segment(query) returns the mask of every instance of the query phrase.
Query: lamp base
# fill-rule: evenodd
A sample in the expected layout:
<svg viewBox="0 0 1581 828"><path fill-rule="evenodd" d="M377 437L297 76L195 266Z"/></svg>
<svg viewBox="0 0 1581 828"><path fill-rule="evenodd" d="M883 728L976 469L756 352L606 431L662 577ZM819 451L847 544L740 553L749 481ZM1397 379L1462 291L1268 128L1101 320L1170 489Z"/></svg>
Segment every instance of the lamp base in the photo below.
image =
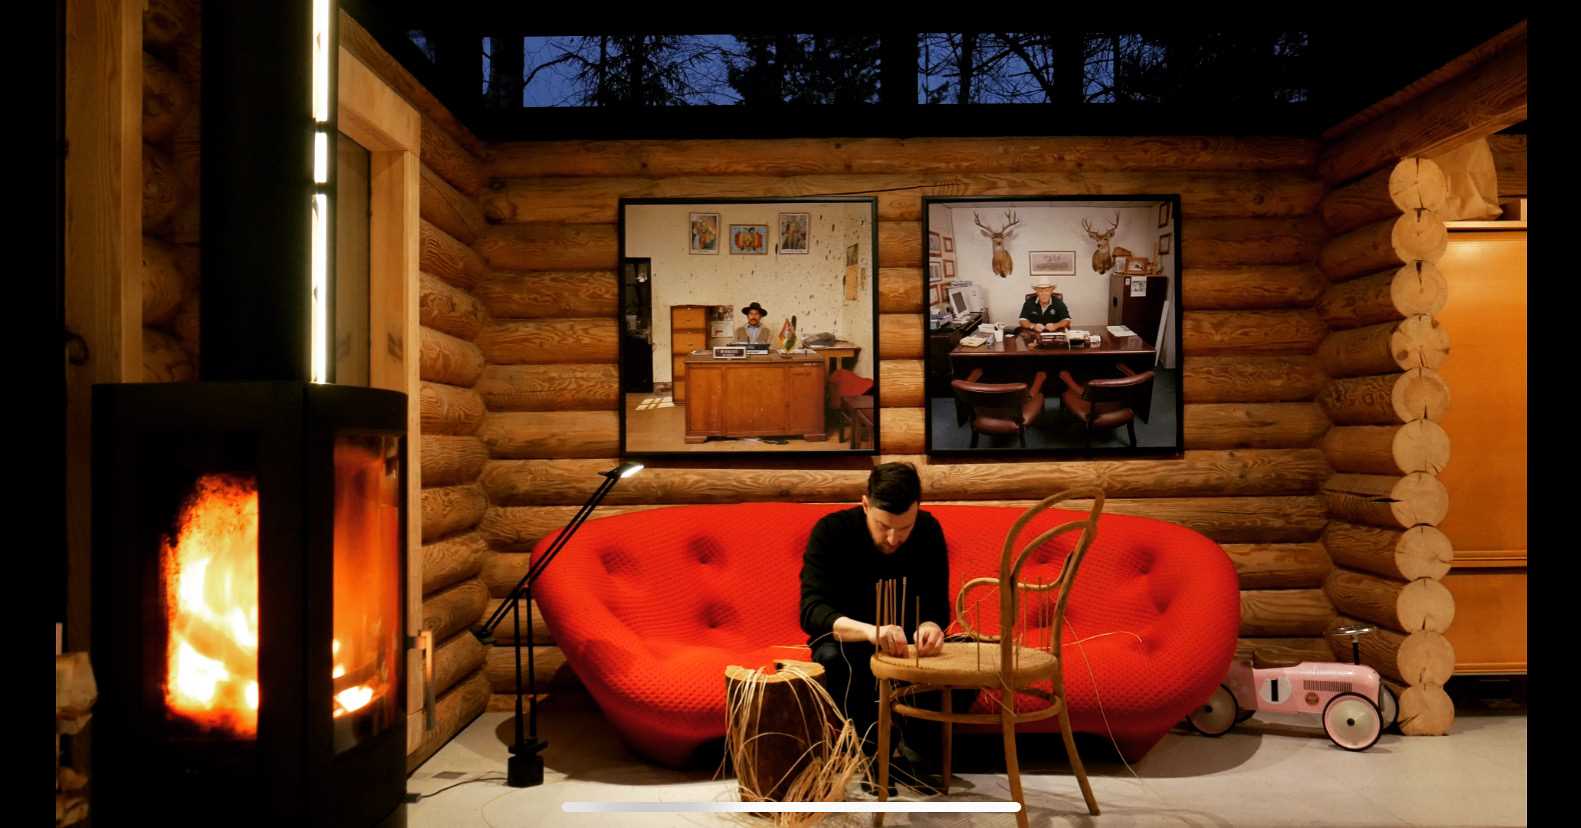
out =
<svg viewBox="0 0 1581 828"><path fill-rule="evenodd" d="M507 763L507 786L518 788L530 787L542 785L544 780L544 763L541 753L548 745L544 740L536 740L510 746L510 756Z"/></svg>

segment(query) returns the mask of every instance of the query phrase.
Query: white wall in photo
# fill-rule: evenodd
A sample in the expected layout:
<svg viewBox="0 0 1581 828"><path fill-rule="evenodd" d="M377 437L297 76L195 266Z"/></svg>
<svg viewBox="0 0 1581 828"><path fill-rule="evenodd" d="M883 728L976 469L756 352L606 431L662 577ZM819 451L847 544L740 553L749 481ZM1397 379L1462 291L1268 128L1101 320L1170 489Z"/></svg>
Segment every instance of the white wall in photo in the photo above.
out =
<svg viewBox="0 0 1581 828"><path fill-rule="evenodd" d="M862 348L855 370L864 377L873 376L873 258L871 205L866 203L711 204L627 205L625 209L625 257L652 259L653 375L655 382L672 382L670 355L670 306L691 304L728 305L733 309L733 327L746 323L739 309L755 301L769 311L765 321L776 336L782 323L795 314L801 337L827 331ZM782 212L811 213L809 251L804 254L778 254L778 214ZM718 254L689 254L689 212L719 212L722 237ZM768 252L763 255L731 254L728 247L731 224L760 224L769 226ZM859 243L858 265L866 280L854 301L845 300L846 248L851 243Z"/></svg>

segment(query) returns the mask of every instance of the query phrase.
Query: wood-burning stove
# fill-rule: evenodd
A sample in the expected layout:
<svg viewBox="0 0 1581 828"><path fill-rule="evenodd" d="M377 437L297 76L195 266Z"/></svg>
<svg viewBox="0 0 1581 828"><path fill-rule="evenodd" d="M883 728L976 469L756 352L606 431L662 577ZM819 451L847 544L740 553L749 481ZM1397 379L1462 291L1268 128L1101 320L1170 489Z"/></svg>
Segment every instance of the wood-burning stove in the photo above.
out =
<svg viewBox="0 0 1581 828"><path fill-rule="evenodd" d="M94 463L93 659L101 690L94 723L93 815L108 824L156 809L161 822L212 824L256 819L269 824L404 825L405 735L405 394L373 389L285 382L100 385L94 389Z"/></svg>

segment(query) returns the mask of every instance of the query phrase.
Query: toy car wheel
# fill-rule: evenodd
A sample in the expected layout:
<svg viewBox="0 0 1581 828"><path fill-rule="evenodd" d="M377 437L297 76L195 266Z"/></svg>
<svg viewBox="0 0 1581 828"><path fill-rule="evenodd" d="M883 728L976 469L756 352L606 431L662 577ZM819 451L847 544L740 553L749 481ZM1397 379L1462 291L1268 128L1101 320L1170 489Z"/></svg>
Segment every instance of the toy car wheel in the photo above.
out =
<svg viewBox="0 0 1581 828"><path fill-rule="evenodd" d="M1203 735L1217 737L1228 731L1238 720L1239 707L1233 694L1225 685L1220 685L1205 703L1197 708L1188 715L1188 722L1194 730Z"/></svg>
<svg viewBox="0 0 1581 828"><path fill-rule="evenodd" d="M1397 725L1399 709L1398 701L1393 691L1386 685L1380 684L1380 691L1381 701L1380 712L1382 724L1382 730L1389 731Z"/></svg>
<svg viewBox="0 0 1581 828"><path fill-rule="evenodd" d="M1371 747L1380 737L1382 730L1382 717L1374 703L1357 693L1342 693L1332 698L1324 708L1323 723L1326 734L1338 746L1350 751L1362 751Z"/></svg>

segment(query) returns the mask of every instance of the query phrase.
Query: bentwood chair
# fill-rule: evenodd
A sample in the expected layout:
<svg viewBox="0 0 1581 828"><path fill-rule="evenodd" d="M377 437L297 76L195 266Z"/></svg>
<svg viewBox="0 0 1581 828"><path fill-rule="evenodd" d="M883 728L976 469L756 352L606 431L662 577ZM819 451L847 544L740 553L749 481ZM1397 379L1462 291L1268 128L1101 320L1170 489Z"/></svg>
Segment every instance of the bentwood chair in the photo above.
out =
<svg viewBox="0 0 1581 828"><path fill-rule="evenodd" d="M981 369L975 369L966 379L952 380L951 386L956 396L960 411L970 412L971 430L970 448L977 448L980 434L1001 435L1017 435L1021 447L1026 447L1026 430L1043 412L1045 399L1042 388L1047 379L1047 373L1040 371L1036 373L1030 386L1026 382L1010 383L981 383L976 381L981 375Z"/></svg>
<svg viewBox="0 0 1581 828"><path fill-rule="evenodd" d="M1062 409L1071 414L1083 424L1086 446L1091 447L1093 430L1127 427L1131 446L1136 447L1137 441L1134 424L1139 415L1143 421L1147 422L1147 407L1143 401L1150 399L1150 386L1154 378L1154 371L1138 373L1126 366L1118 365L1119 370L1126 376L1113 379L1093 379L1084 384L1079 382L1067 371L1060 371L1060 378L1067 388L1061 395Z"/></svg>
<svg viewBox="0 0 1581 828"><path fill-rule="evenodd" d="M949 793L953 723L1000 724L1012 798L1023 806L1017 815L1019 828L1028 828L1026 804L1020 778L1015 739L1015 725L1057 716L1069 759L1090 814L1099 815L1099 808L1074 742L1062 677L1062 633L1066 608L1078 567L1095 538L1105 496L1101 489L1074 489L1051 495L1026 511L1009 530L1003 545L999 578L981 577L967 581L956 596L956 617L974 642L944 642L941 654L917 659L914 644L906 658L877 654L871 657L872 674L879 680L878 743L879 775L877 789L881 802L888 796L891 713L943 723L942 766L945 796ZM1035 591L1057 590L1049 649L1020 646L1015 632L1020 589ZM1027 584L1017 580L1028 556L1056 536L1078 530L1082 533L1062 566L1059 577L1049 584ZM1045 531L1016 551L1019 532L1039 514L1065 500L1091 498L1093 504L1087 519L1063 523ZM965 595L976 586L1000 585L999 635L989 635L972 627L966 612ZM950 689L1002 690L999 712L993 713L953 712ZM941 690L940 710L925 709L904 702L915 695ZM1037 710L1017 710L1020 695L1042 699L1047 705ZM1045 680L1051 683L1048 692L1032 686ZM882 813L875 815L874 825L882 825Z"/></svg>

